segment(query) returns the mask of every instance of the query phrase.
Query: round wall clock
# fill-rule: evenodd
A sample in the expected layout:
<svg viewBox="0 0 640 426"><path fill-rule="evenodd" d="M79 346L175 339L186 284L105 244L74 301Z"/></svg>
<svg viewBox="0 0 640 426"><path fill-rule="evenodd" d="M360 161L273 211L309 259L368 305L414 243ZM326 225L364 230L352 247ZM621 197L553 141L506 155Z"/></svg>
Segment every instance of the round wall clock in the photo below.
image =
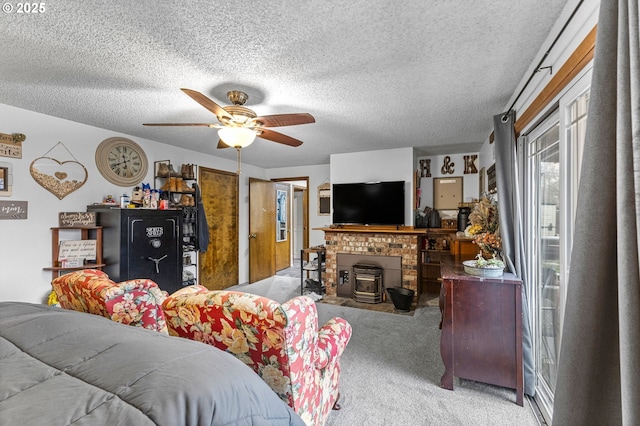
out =
<svg viewBox="0 0 640 426"><path fill-rule="evenodd" d="M134 186L142 182L147 173L148 167L148 161L144 150L136 143L126 138L120 137L113 137L107 139L100 143L96 150L95 159L97 167L102 176L110 182L116 185L125 187L130 186Z"/></svg>

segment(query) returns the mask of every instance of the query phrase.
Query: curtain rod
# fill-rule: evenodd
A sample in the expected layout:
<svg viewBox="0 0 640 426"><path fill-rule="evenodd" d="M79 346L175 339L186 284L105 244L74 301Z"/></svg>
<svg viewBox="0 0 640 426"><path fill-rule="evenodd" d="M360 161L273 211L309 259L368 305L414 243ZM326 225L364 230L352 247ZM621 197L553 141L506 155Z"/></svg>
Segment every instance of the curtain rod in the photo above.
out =
<svg viewBox="0 0 640 426"><path fill-rule="evenodd" d="M536 67L534 69L531 74L529 78L516 97L511 105L503 116L501 121L505 122L508 117L509 112L511 111L535 75L542 69L542 65L561 36L573 18L584 1L585 0L580 0L576 6L568 19L563 26L560 31L551 44ZM552 67L543 67L546 69Z"/></svg>

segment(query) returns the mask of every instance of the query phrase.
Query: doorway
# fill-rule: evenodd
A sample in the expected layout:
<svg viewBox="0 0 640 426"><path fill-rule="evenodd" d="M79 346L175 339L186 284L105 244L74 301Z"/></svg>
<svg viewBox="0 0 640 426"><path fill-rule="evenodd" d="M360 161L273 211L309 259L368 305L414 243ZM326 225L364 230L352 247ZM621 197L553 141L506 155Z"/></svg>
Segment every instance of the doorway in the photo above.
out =
<svg viewBox="0 0 640 426"><path fill-rule="evenodd" d="M291 267L292 235L292 196L291 185L284 183L276 183L275 187L276 191L276 239L275 262L275 269L277 271Z"/></svg>
<svg viewBox="0 0 640 426"><path fill-rule="evenodd" d="M293 189L293 193L292 200L290 204L291 212L291 232L292 236L290 239L290 258L288 264L283 268L288 268L295 262L300 259L301 250L309 246L309 177L291 177L289 178L283 178L271 179L275 182L285 184L289 184Z"/></svg>
<svg viewBox="0 0 640 426"><path fill-rule="evenodd" d="M307 193L308 177L297 177L293 178L281 178L268 181L255 178L249 178L249 284L267 278L276 274L276 268L277 220L277 196L276 185L284 184L288 187L298 188L293 192L302 191L302 213L300 213L292 201L295 197L290 196L287 204L290 212L289 218L302 217L302 240L305 248L308 244L308 198ZM294 244L295 238L289 238L286 242L289 254L281 266L283 270L290 267L293 261ZM291 223L289 229L295 229L296 223Z"/></svg>

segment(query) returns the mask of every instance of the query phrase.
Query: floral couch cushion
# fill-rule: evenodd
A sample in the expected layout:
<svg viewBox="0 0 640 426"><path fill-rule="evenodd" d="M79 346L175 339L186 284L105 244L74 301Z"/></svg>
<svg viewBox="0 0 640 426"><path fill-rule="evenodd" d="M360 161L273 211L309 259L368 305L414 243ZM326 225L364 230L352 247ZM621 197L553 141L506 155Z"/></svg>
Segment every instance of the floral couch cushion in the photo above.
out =
<svg viewBox="0 0 640 426"><path fill-rule="evenodd" d="M157 331L168 335L164 313L161 308L161 304L168 294L160 289L156 283L148 279L137 279L116 283L109 279L108 275L100 270L87 269L69 273L56 278L52 282L52 286L58 298L59 303L62 308L100 315L120 323L136 326Z"/></svg>
<svg viewBox="0 0 640 426"><path fill-rule="evenodd" d="M299 296L281 305L271 299L251 294L233 291L209 291L204 287L195 285L190 294L172 294L163 302L169 333L209 344L231 353L254 369L267 384L310 425L322 425L339 397L338 387L340 368L339 360L350 338L352 330L350 324L342 318L333 318L319 330L315 303L309 297Z"/></svg>

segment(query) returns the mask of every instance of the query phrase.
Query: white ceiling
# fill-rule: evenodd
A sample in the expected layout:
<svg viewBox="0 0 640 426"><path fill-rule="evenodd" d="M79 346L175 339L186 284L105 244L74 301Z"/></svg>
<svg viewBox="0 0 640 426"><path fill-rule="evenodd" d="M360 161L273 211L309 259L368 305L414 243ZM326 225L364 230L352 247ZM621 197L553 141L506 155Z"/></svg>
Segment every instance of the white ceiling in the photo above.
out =
<svg viewBox="0 0 640 426"><path fill-rule="evenodd" d="M0 26L0 102L6 104L200 152L235 159L234 149L216 150L216 130L205 127L143 127L142 123L185 122L217 122L216 117L179 90L183 87L202 92L221 105L229 105L225 92L239 88L250 95L246 105L260 115L279 113L309 112L317 123L273 129L305 142L298 149L259 139L243 151L243 162L267 168L328 163L330 154L416 146L425 154L476 151L492 130L492 116L503 111L537 54L568 0L406 0L402 2L366 0L336 1L210 1L104 0L82 1L60 0L45 3L46 12L39 14L2 13ZM20 132L2 123L3 132Z"/></svg>

